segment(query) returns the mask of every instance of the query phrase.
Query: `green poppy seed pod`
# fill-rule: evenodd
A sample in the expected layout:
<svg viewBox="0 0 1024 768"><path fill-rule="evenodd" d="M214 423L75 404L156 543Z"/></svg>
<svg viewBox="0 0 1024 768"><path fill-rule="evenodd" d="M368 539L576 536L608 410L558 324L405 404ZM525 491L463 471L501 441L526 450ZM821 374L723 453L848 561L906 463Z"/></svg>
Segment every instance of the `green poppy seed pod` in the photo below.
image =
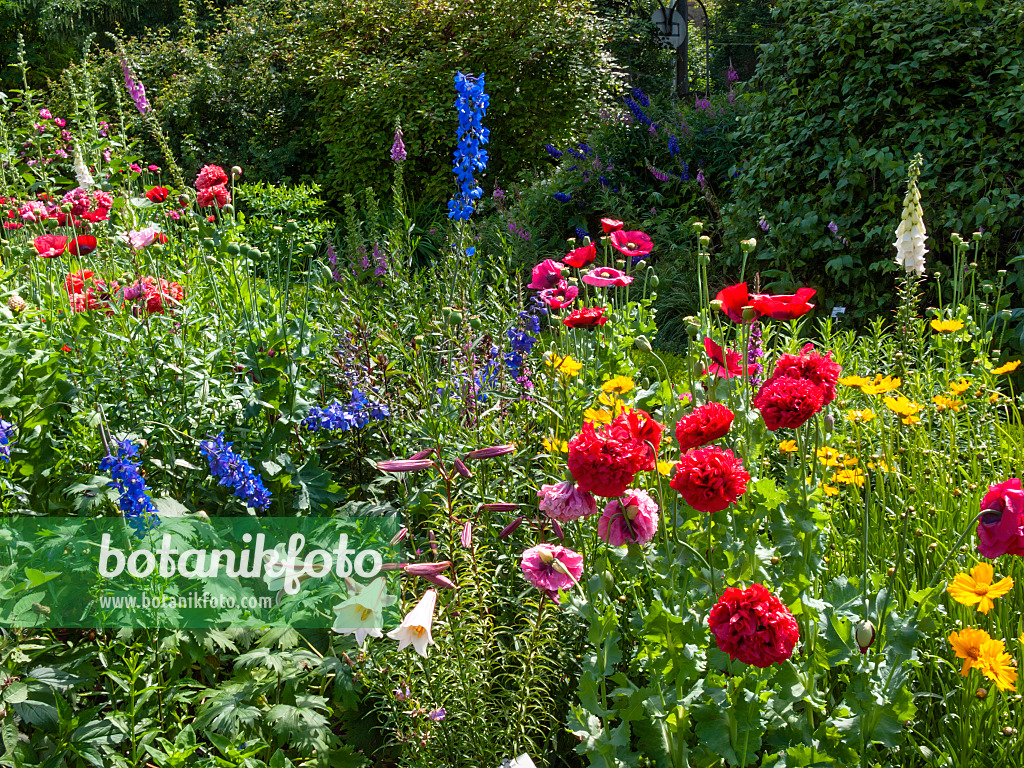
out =
<svg viewBox="0 0 1024 768"><path fill-rule="evenodd" d="M469 324L472 330L481 330L483 323L479 318L475 317L470 319Z"/></svg>
<svg viewBox="0 0 1024 768"><path fill-rule="evenodd" d="M652 288L656 288L660 285L660 280L657 275L653 275L649 280L649 284Z"/></svg>
<svg viewBox="0 0 1024 768"><path fill-rule="evenodd" d="M953 232L951 235L951 241L955 247L956 246L962 244L964 241L959 233Z"/></svg>
<svg viewBox="0 0 1024 768"><path fill-rule="evenodd" d="M986 281L982 285L982 291L986 294L990 294L994 291L994 287L991 283Z"/></svg>
<svg viewBox="0 0 1024 768"><path fill-rule="evenodd" d="M695 340L700 331L700 326L696 319L693 316L686 318L686 332L690 339Z"/></svg>
<svg viewBox="0 0 1024 768"><path fill-rule="evenodd" d="M31 258L35 256L37 252L33 246L26 246L23 250L23 256L27 258Z"/></svg>
<svg viewBox="0 0 1024 768"><path fill-rule="evenodd" d="M308 256L313 256L316 252L316 246L311 243L305 243L303 249L303 253Z"/></svg>
<svg viewBox="0 0 1024 768"><path fill-rule="evenodd" d="M248 255L251 259L255 260L259 260L263 255L261 251L257 248L253 248L249 250Z"/></svg>
<svg viewBox="0 0 1024 768"><path fill-rule="evenodd" d="M61 211L64 213L70 213L72 209L72 205L70 203L66 203L61 206Z"/></svg>
<svg viewBox="0 0 1024 768"><path fill-rule="evenodd" d="M279 234L283 234L284 230L280 225L276 225L272 227L272 231L276 234L281 235Z"/></svg>
<svg viewBox="0 0 1024 768"><path fill-rule="evenodd" d="M698 233L702 232L704 226L702 222L696 221L691 224L692 229Z"/></svg>
<svg viewBox="0 0 1024 768"><path fill-rule="evenodd" d="M983 236L981 232L977 231L972 234L972 239L975 243L976 242L981 240Z"/></svg>
<svg viewBox="0 0 1024 768"><path fill-rule="evenodd" d="M749 306L742 307L742 316L743 320L748 322L752 321L756 318L758 313L753 307Z"/></svg>
<svg viewBox="0 0 1024 768"><path fill-rule="evenodd" d="M834 417L830 414L826 414L823 419L824 428L825 432L832 432L834 428Z"/></svg>
<svg viewBox="0 0 1024 768"><path fill-rule="evenodd" d="M238 244L232 243L226 246L227 253L233 256L237 256L240 252L240 248Z"/></svg>
<svg viewBox="0 0 1024 768"><path fill-rule="evenodd" d="M876 631L875 627L871 621L865 620L858 623L855 628L854 637L862 654L866 654L867 650L874 642L876 635Z"/></svg>
<svg viewBox="0 0 1024 768"><path fill-rule="evenodd" d="M298 224L293 220L288 220L284 227L284 231L290 234L294 233L298 231Z"/></svg>
<svg viewBox="0 0 1024 768"><path fill-rule="evenodd" d="M649 340L643 335L638 335L634 340L634 346L641 351L648 353L652 353L653 349Z"/></svg>
<svg viewBox="0 0 1024 768"><path fill-rule="evenodd" d="M224 213L229 215L233 215L235 211L233 204L226 204L222 209Z"/></svg>
<svg viewBox="0 0 1024 768"><path fill-rule="evenodd" d="M705 235L701 235L700 240L701 245L706 246L710 245L711 241L710 236Z"/></svg>
<svg viewBox="0 0 1024 768"><path fill-rule="evenodd" d="M241 168L236 165L231 168L231 173L233 177L240 177L243 173Z"/></svg>
<svg viewBox="0 0 1024 768"><path fill-rule="evenodd" d="M212 250L216 247L212 238L205 238L202 242L203 246L209 250Z"/></svg>
<svg viewBox="0 0 1024 768"><path fill-rule="evenodd" d="M455 311L451 312L451 324L456 325L462 322L464 317L463 313Z"/></svg>
<svg viewBox="0 0 1024 768"><path fill-rule="evenodd" d="M150 246L150 250L158 256L164 252L164 248L163 244L159 243L154 243Z"/></svg>

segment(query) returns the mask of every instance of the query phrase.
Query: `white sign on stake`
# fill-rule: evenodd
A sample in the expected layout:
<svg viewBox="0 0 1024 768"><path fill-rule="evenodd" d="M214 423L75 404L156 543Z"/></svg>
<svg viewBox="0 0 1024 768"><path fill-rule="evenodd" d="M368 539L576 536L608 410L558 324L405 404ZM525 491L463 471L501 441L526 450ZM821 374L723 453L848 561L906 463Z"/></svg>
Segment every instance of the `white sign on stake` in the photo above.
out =
<svg viewBox="0 0 1024 768"><path fill-rule="evenodd" d="M532 760L529 755L525 753L513 759L504 758L499 768L536 768L535 764Z"/></svg>
<svg viewBox="0 0 1024 768"><path fill-rule="evenodd" d="M662 37L668 41L675 50L686 43L687 31L686 16L674 5L670 8L656 8L652 14L652 21L657 27Z"/></svg>

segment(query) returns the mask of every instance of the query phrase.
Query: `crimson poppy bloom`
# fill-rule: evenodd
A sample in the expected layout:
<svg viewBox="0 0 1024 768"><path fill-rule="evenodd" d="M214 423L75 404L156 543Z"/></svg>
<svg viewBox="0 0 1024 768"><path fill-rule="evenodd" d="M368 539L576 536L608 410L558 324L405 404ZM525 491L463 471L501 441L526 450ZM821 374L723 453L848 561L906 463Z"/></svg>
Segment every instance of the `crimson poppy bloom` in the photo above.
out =
<svg viewBox="0 0 1024 768"><path fill-rule="evenodd" d="M748 292L748 285L744 282L719 290L715 300L719 309L727 315L734 323L744 323L743 310L751 307L751 298ZM750 320L755 319L757 315L753 315Z"/></svg>
<svg viewBox="0 0 1024 768"><path fill-rule="evenodd" d="M608 318L603 315L607 308L601 307L588 307L575 310L564 318L562 321L566 326L574 328L579 327L594 327L599 325L603 325L608 322Z"/></svg>
<svg viewBox="0 0 1024 768"><path fill-rule="evenodd" d="M579 269L593 262L596 258L596 246L592 243L572 251L564 257L563 263L572 267Z"/></svg>
<svg viewBox="0 0 1024 768"><path fill-rule="evenodd" d="M53 235L42 235L35 238L33 242L39 256L43 258L53 258L60 255L66 251L69 239L65 236Z"/></svg>
<svg viewBox="0 0 1024 768"><path fill-rule="evenodd" d="M83 256L92 253L97 247L97 238L90 235L82 235L77 237L69 244L68 249L70 253L76 256Z"/></svg>
<svg viewBox="0 0 1024 768"><path fill-rule="evenodd" d="M751 297L750 304L759 314L778 320L793 319L801 316L811 311L816 306L808 302L816 293L815 289L805 287L800 289L793 295L755 295Z"/></svg>
<svg viewBox="0 0 1024 768"><path fill-rule="evenodd" d="M727 379L744 375L744 367L741 363L742 354L727 349L723 352L723 348L707 337L704 340L705 351L712 361L711 365L707 366L704 371L705 375L712 375Z"/></svg>
<svg viewBox="0 0 1024 768"><path fill-rule="evenodd" d="M159 186L154 186L145 193L145 197L150 201L154 203L161 203L167 200L169 190L165 187Z"/></svg>
<svg viewBox="0 0 1024 768"><path fill-rule="evenodd" d="M609 218L602 218L601 222L604 233L608 234L616 232L622 229L624 225L624 222Z"/></svg>
<svg viewBox="0 0 1024 768"><path fill-rule="evenodd" d="M532 280L528 287L532 289L540 290L544 290L558 287L562 279L561 274L562 264L551 259L546 259L533 267L532 274Z"/></svg>
<svg viewBox="0 0 1024 768"><path fill-rule="evenodd" d="M578 296L579 290L576 286L569 286L563 279L557 288L548 289L540 291L540 297L550 309L559 309L567 307L572 304Z"/></svg>
<svg viewBox="0 0 1024 768"><path fill-rule="evenodd" d="M622 253L631 257L644 256L650 253L653 248L653 243L650 237L646 234L640 231L626 231L618 230L611 234L611 244Z"/></svg>

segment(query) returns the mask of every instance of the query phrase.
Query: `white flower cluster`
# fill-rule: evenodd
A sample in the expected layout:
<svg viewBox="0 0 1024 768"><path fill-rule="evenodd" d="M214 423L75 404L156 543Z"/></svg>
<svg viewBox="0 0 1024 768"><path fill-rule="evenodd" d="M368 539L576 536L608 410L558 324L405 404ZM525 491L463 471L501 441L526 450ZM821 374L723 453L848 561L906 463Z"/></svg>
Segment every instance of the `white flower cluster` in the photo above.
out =
<svg viewBox="0 0 1024 768"><path fill-rule="evenodd" d="M85 163L80 150L76 143L74 150L74 164L77 183L78 187L86 191L90 191L95 184L95 182L88 169Z"/></svg>
<svg viewBox="0 0 1024 768"><path fill-rule="evenodd" d="M904 268L908 273L913 271L922 276L925 272L925 254L929 251L924 247L927 235L923 219L923 212L920 193L913 176L910 181L907 194L904 200L902 219L896 231L896 241L893 245L897 248L896 263Z"/></svg>

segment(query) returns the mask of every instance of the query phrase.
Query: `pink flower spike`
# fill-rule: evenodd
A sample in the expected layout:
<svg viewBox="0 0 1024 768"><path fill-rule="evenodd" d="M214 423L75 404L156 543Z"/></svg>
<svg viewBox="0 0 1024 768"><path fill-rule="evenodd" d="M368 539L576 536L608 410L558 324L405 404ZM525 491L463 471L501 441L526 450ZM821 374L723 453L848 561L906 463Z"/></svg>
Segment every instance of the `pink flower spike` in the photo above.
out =
<svg viewBox="0 0 1024 768"><path fill-rule="evenodd" d="M583 276L582 281L587 284L597 287L623 287L628 285L635 279L622 271L611 267L602 267L590 271Z"/></svg>
<svg viewBox="0 0 1024 768"><path fill-rule="evenodd" d="M452 565L451 561L443 561L434 563L429 562L425 563L411 563L406 565L405 572L410 575L422 576L439 574L448 569Z"/></svg>
<svg viewBox="0 0 1024 768"><path fill-rule="evenodd" d="M463 547L469 550L472 546L472 521L467 521L464 525L461 534L460 540Z"/></svg>
<svg viewBox="0 0 1024 768"><path fill-rule="evenodd" d="M527 287L538 290L542 290L554 288L558 286L561 280L561 272L565 265L550 259L546 259L535 266L532 271L532 282Z"/></svg>
<svg viewBox="0 0 1024 768"><path fill-rule="evenodd" d="M420 471L435 466L433 460L423 459L410 459L408 460L394 460L379 462L377 464L377 468L386 472L407 472Z"/></svg>
<svg viewBox="0 0 1024 768"><path fill-rule="evenodd" d="M515 451L515 445L499 445L475 450L465 455L465 458L473 460L494 458L506 455Z"/></svg>
<svg viewBox="0 0 1024 768"><path fill-rule="evenodd" d="M427 657L427 646L434 644L431 630L437 598L437 592L433 589L428 589L419 602L405 617L398 628L387 633L387 637L399 641L399 651L412 644L417 653L423 657Z"/></svg>

